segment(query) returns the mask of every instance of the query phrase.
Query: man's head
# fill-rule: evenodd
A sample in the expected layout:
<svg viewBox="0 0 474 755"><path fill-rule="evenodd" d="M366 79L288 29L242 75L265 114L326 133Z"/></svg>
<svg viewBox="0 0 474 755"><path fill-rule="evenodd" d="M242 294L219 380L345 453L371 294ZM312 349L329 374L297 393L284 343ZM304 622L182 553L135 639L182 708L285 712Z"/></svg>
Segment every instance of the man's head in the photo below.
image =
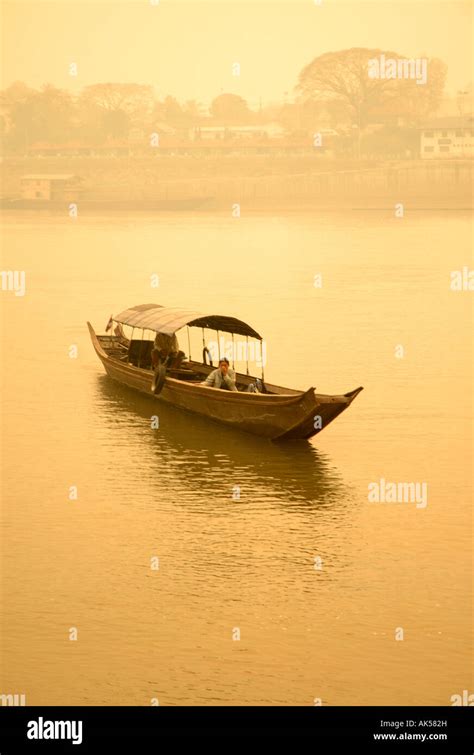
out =
<svg viewBox="0 0 474 755"><path fill-rule="evenodd" d="M229 361L228 359L224 357L219 360L219 368L220 370L223 375L227 375L229 367Z"/></svg>

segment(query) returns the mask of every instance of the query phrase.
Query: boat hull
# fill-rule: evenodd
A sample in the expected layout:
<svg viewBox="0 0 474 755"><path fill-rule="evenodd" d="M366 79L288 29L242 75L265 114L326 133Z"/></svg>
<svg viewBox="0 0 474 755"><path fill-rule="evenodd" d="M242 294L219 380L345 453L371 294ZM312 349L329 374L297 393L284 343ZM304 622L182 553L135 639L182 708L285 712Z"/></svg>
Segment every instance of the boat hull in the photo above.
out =
<svg viewBox="0 0 474 755"><path fill-rule="evenodd" d="M340 396L318 395L312 387L306 391L290 391L286 393L265 394L225 391L167 377L159 395L155 395L151 389L153 374L149 369L142 369L110 357L102 347L90 323L88 324L93 346L107 373L112 379L149 396L154 401L167 403L190 412L198 414L236 429L274 440L307 439L321 431L350 404L362 388Z"/></svg>
<svg viewBox="0 0 474 755"><path fill-rule="evenodd" d="M87 200L83 199L71 200L45 200L11 199L6 198L0 199L0 210L11 210L60 212L69 213L72 205L77 205L78 211L90 213L97 212L160 212L191 211L206 208L212 201L212 197L202 198L169 199L157 200L141 199L109 200Z"/></svg>

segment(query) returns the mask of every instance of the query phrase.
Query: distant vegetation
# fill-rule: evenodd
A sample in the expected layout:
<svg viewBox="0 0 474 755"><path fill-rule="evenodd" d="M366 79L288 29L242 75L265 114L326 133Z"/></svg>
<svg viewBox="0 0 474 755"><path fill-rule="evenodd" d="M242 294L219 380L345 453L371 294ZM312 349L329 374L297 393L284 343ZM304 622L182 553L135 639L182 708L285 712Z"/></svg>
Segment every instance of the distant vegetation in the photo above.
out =
<svg viewBox="0 0 474 755"><path fill-rule="evenodd" d="M417 59L420 64L423 60L426 67L426 81L422 83L412 78L370 78L369 71L371 61L377 61L382 58L392 61L403 61L405 57L395 52L376 49L355 48L347 50L324 54L316 58L300 72L297 90L305 101L327 101L338 107L340 115L347 121L364 127L389 116L413 125L434 112L439 106L444 89L447 70L447 65L437 59ZM412 72L417 68L413 60Z"/></svg>
<svg viewBox="0 0 474 755"><path fill-rule="evenodd" d="M355 128L360 132L371 123L381 124L385 128L397 128L401 123L411 128L438 108L443 91L447 66L437 59L428 61L427 83L420 87L415 81L370 80L367 73L367 60L384 53L380 50L356 48L322 55L314 59L300 72L293 102L278 103L252 110L243 98L231 93L219 94L207 108L195 100L180 102L172 96L157 100L152 86L132 83L99 83L84 87L77 96L50 84L34 89L21 82L16 82L0 93L0 127L4 149L7 154L25 154L31 146L40 143L58 145L76 142L86 145L102 145L114 140L127 140L137 133L145 140L154 132L185 135L206 125L240 126L273 123L280 125L286 135L313 131L321 124L348 133ZM394 52L385 52L385 56L396 56Z"/></svg>

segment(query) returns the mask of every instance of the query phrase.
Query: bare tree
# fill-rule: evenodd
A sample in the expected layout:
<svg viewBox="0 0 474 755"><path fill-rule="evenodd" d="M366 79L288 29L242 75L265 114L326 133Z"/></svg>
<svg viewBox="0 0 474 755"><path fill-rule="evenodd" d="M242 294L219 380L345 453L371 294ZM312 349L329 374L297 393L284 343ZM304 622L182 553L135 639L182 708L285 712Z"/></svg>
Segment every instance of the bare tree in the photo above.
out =
<svg viewBox="0 0 474 755"><path fill-rule="evenodd" d="M414 78L393 78L373 77L369 76L369 61L379 59L383 55L385 59L400 60L407 59L397 53L378 49L352 48L352 49L326 53L316 58L301 71L296 89L303 101L316 100L336 101L347 108L348 116L360 130L383 113L397 115L416 121L434 111L439 105L444 86L447 67L441 60L433 59L427 61L427 81L421 86Z"/></svg>

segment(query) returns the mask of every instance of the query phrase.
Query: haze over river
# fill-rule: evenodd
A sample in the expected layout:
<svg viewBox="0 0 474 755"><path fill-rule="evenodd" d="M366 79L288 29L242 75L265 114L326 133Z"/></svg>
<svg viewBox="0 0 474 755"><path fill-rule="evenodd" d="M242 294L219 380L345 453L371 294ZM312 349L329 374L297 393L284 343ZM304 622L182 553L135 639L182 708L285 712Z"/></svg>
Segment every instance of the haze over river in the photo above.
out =
<svg viewBox="0 0 474 755"><path fill-rule="evenodd" d="M177 214L61 218L53 215L11 213L4 216L2 270L25 270L25 296L2 290L2 660L1 693L25 694L27 705L149 705L154 698L162 705L313 705L319 698L324 705L451 705L451 696L473 688L471 628L472 590L472 528L470 490L472 470L472 292L451 290L451 273L470 265L472 218L465 212L406 213L404 219L382 212L271 215ZM276 445L173 409L110 381L91 347L86 320L102 334L110 314L140 303L152 302L238 316L264 335L267 347L266 379L301 390L314 385L321 393L343 393L363 384L364 390L350 408L312 441ZM368 502L368 485L379 481L426 483L427 504ZM149 427L152 414L159 414L159 430ZM69 500L70 486L77 486L78 500ZM159 275L159 289L150 287L151 275ZM78 346L78 358L69 357L72 344ZM240 500L233 500L234 486L240 486ZM159 557L159 569L151 569L152 557ZM188 352L185 330L179 345Z"/></svg>

